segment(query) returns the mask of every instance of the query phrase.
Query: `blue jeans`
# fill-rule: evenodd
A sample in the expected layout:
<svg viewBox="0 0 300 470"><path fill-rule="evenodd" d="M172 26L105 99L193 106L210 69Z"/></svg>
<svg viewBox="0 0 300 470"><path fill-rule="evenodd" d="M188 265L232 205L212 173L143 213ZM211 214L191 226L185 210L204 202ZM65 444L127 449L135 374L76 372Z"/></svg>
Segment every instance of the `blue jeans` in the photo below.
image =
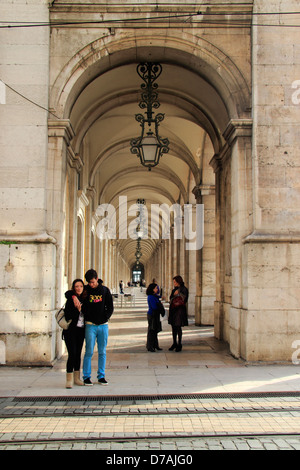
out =
<svg viewBox="0 0 300 470"><path fill-rule="evenodd" d="M83 364L83 379L91 378L91 362L94 351L95 343L97 339L98 353L98 365L97 378L99 379L105 377L106 353L106 349L108 338L108 324L100 325L94 325L86 324L85 331L85 335L86 347L84 359Z"/></svg>

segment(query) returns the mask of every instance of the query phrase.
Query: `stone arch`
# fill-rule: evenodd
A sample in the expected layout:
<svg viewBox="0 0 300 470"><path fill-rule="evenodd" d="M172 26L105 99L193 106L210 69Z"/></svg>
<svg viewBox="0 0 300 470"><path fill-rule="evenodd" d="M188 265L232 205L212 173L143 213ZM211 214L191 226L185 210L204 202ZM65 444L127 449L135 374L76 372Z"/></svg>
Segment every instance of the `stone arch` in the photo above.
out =
<svg viewBox="0 0 300 470"><path fill-rule="evenodd" d="M186 34L184 40L179 33L172 32L172 36L164 38L162 48L162 39L151 35L152 33L141 36L137 35L133 38L125 37L125 33L112 37L97 39L83 48L74 55L63 68L52 87L50 95L50 107L62 118L68 118L73 105L83 88L98 75L111 68L121 64L147 60L147 49L155 50L156 60L180 63L199 74L214 86L226 105L230 119L245 117L248 113L250 105L250 89L240 70L228 56L206 39Z"/></svg>
<svg viewBox="0 0 300 470"><path fill-rule="evenodd" d="M244 152L242 146L236 143L249 137L248 132L251 124L249 119L250 99L250 86L234 61L221 50L206 39L192 34L173 31L169 37L159 36L155 37L151 31L146 31L143 37L137 31L133 37L126 37L126 32L119 32L114 36L98 39L85 46L65 64L52 86L50 96L50 107L62 120L71 122L75 121L74 134L69 142L75 156L79 155L86 135L100 117L108 112L112 98L115 108L133 103L137 97L136 87L128 79L127 86L119 92L115 90L113 96L99 94L97 103L90 103L89 107L84 106L84 92L88 90L89 85L97 85L96 80L104 78L106 72L112 75L116 80L119 67L129 68L138 62L149 61L150 53L153 60L161 62L166 68L186 70L185 79L193 74L196 84L191 92L187 88L183 94L180 87L174 91L168 84L161 92L166 104L184 110L182 120L188 115L187 120L203 129L210 137L215 154L212 163L218 175L218 195L223 182L222 167L233 154L235 167L240 175L244 174L243 160ZM201 178L201 169L182 139L182 146L175 139L171 142L172 158L177 162L179 158L185 165L182 173L183 164L179 167L176 191L172 197L185 204L191 193L195 194L191 184L195 181L198 196L197 203L201 203L204 197L214 197L214 189L204 184ZM109 135L108 139L93 149L93 158L89 160L91 167L86 167L89 172L86 183L87 189L97 195L99 204L104 184L93 181L102 163L104 168L111 155L121 154L129 142L122 134L116 140ZM195 261L190 254L182 256L183 243L177 242L176 263L180 262L188 274L189 264L193 270ZM132 257L135 242L121 243L121 250ZM229 312L230 303L224 304L223 298L219 299L216 311L221 319L225 306ZM243 193L244 189L242 185L235 187L236 195L234 201L244 201ZM148 254L155 247L153 243L146 242ZM211 94L207 97L203 83L210 87ZM171 167L165 166L170 175L165 177L166 182L171 175ZM208 106L208 102L217 100L217 106ZM221 270L223 260L220 254L218 262ZM122 175L130 168L122 165ZM241 208L236 206L236 214L240 214ZM78 110L83 110L84 116L79 116ZM155 171L159 173L164 165L162 161L161 167ZM221 110L218 114L217 108L220 104ZM231 151L235 145L235 154ZM183 181L184 177L184 187L180 186ZM219 239L221 234L216 231Z"/></svg>

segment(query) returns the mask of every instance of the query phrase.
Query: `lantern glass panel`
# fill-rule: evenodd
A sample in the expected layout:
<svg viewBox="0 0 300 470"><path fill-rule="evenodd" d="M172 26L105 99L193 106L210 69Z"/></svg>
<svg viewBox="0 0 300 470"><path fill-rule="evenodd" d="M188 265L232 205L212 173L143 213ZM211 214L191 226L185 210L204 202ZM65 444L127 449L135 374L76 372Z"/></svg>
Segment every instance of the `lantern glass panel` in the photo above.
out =
<svg viewBox="0 0 300 470"><path fill-rule="evenodd" d="M143 138L141 145L142 149L143 159L146 164L152 162L156 162L158 150L159 150L159 146L156 137L153 135L148 135Z"/></svg>

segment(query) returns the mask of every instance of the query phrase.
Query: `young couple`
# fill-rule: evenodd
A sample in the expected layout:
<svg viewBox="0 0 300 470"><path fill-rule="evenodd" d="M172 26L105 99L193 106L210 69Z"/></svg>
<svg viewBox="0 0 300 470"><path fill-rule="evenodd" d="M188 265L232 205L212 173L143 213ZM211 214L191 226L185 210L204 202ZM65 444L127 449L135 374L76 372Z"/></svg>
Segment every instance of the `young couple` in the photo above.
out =
<svg viewBox="0 0 300 470"><path fill-rule="evenodd" d="M71 290L66 292L65 296L67 300L65 308L65 314L66 320L71 320L69 328L63 331L63 335L68 352L66 388L72 388L73 382L77 385L83 385L92 386L91 375L91 362L96 340L98 348L98 369L97 373L98 383L102 385L108 385L105 377L106 355L106 349L108 337L108 321L112 314L114 309L112 296L110 291L107 287L103 286L103 281L99 279L96 271L91 269L86 272L85 277L87 283L86 287L81 279L74 280ZM80 379L80 373L81 353L84 340L85 339L86 347L83 365L83 383Z"/></svg>

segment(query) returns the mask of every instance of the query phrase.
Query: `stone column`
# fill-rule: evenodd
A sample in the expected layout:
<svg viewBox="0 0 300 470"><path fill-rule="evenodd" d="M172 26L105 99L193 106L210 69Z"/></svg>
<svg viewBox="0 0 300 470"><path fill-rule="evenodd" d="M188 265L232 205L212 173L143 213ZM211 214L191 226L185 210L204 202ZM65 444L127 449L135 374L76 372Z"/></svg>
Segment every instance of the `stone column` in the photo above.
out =
<svg viewBox="0 0 300 470"><path fill-rule="evenodd" d="M170 295L171 277L171 272L172 274L171 267L171 261L172 257L171 246L171 238L169 238L166 242L166 273L165 292L165 296L166 300L168 300ZM172 228L170 231L170 236L172 236Z"/></svg>
<svg viewBox="0 0 300 470"><path fill-rule="evenodd" d="M239 358L241 351L241 317L243 309L244 282L243 277L243 240L245 236L251 232L252 222L252 196L251 147L252 121L247 119L230 121L224 134L226 143L221 153L213 158L212 163L216 173L216 190L217 272L217 294L215 306L215 334L218 338L228 340L232 354Z"/></svg>
<svg viewBox="0 0 300 470"><path fill-rule="evenodd" d="M254 133L252 158L253 162L253 198L254 224L253 231L245 238L242 255L243 259L243 278L245 286L243 300L244 309L241 320L242 339L241 344L241 356L251 361L293 361L293 356L299 359L300 317L299 311L300 301L300 262L299 212L300 202L299 179L300 169L299 154L300 128L299 124L300 114L299 86L300 72L299 47L299 16L283 13L296 11L299 6L298 0L286 0L271 2L264 0L260 2L254 2L252 36L252 52L253 102ZM255 13L267 13L266 19L274 10L278 13L273 20L274 28L256 27L257 17ZM292 23L296 27L287 27Z"/></svg>
<svg viewBox="0 0 300 470"><path fill-rule="evenodd" d="M1 88L3 92L1 99L0 126L1 193L0 204L0 261L1 265L0 282L0 316L1 332L0 337L1 363L9 365L50 365L56 356L53 314L55 306L56 239L46 229L47 198L45 183L47 168L47 140L48 136L47 117L49 82L49 27L46 26L49 21L48 3L44 1L19 2L17 6L12 0L1 1L1 21L11 22L14 15L25 22L35 20L46 25L40 28L21 28L15 29L11 28L1 29Z"/></svg>
<svg viewBox="0 0 300 470"><path fill-rule="evenodd" d="M216 338L223 339L224 325L224 313L223 309L224 295L223 266L223 260L221 256L221 185L222 167L220 159L219 160L216 155L211 162L215 172L216 196L216 211L215 218L216 240L216 249L215 253L216 261L216 299L214 305L214 334Z"/></svg>
<svg viewBox="0 0 300 470"><path fill-rule="evenodd" d="M196 199L196 204L204 204L204 244L202 249L195 252L196 260L196 281L195 310L195 321L196 325L212 325L214 322L214 302L216 297L215 286L215 266L216 262L215 253L215 185L198 185L192 191Z"/></svg>
<svg viewBox="0 0 300 470"><path fill-rule="evenodd" d="M76 245L77 189L77 168L80 168L81 162L80 157L75 155L70 145L71 140L75 136L69 120L48 120L48 163L46 183L47 203L46 225L48 233L52 235L56 240L56 269L55 280L53 284L55 292L55 307L58 308L64 304L65 300L64 293L66 287L69 287L75 276L76 271ZM63 345L59 328L53 320L53 338L56 342L57 354L59 357L63 352ZM65 197L66 193L67 171L69 174L69 182L70 200L66 201ZM63 256L67 246L71 248L67 256ZM66 220L66 214L69 214L70 220ZM68 243L66 243L66 235L69 235ZM66 211L66 204L70 205ZM64 276L67 272L68 279ZM65 266L65 262L68 262L68 266Z"/></svg>
<svg viewBox="0 0 300 470"><path fill-rule="evenodd" d="M92 217L94 210L94 201L96 194L96 190L93 186L88 186L85 191L86 196L88 201L86 208L86 213L85 236L85 270L90 269L93 265L93 260L91 259L92 251Z"/></svg>

